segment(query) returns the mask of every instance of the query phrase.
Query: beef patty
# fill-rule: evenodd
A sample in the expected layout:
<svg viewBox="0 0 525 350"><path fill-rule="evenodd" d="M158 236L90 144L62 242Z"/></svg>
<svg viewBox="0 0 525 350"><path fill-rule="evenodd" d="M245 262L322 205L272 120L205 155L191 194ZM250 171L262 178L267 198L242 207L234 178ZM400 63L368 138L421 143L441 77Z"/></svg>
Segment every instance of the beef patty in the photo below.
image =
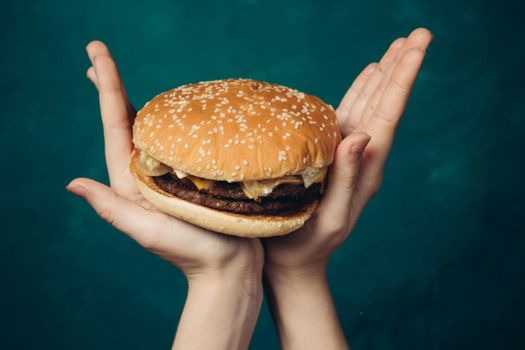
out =
<svg viewBox="0 0 525 350"><path fill-rule="evenodd" d="M269 196L261 197L256 201L247 197L243 191L239 183L230 183L223 181L215 181L212 186L206 189L198 190L192 182L188 178L180 179L178 177L167 174L162 176L152 177L157 186L167 192L187 201L214 209L248 215L274 215L279 214L284 215L300 211L305 205L312 202L320 196L320 184L313 184L306 190L302 184L282 184L276 187Z"/></svg>

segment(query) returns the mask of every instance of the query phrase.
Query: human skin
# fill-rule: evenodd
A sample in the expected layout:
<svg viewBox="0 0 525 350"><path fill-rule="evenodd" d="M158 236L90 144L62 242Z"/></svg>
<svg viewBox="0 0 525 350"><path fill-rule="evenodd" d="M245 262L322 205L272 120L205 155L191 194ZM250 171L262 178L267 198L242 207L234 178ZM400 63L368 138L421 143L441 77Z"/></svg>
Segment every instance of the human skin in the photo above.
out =
<svg viewBox="0 0 525 350"><path fill-rule="evenodd" d="M98 41L91 42L86 48L92 64L86 74L98 90L104 133L105 153L111 187L86 178L75 179L67 186L68 190L86 200L101 217L144 247L180 268L188 280L188 295L172 347L179 349L247 349L260 309L262 298L261 276L263 268L268 296L282 346L286 349L344 349L347 344L337 316L326 278L326 268L331 254L347 237L366 203L379 188L386 159L392 143L394 134L431 37L426 29L417 29L406 39L397 39L378 64L370 64L358 77L343 99L337 110L338 123L344 139L338 146L325 194L317 210L302 229L289 235L264 240L266 258L260 241L217 234L189 224L164 214L152 207L141 195L128 168L129 157L133 147L131 141L131 126L135 111L128 99L115 63L106 46Z"/></svg>
<svg viewBox="0 0 525 350"><path fill-rule="evenodd" d="M94 41L87 46L87 52L92 64L86 74L98 89L104 136L105 154L111 187L86 178L77 178L67 186L68 190L86 200L101 217L136 241L140 245L181 269L188 281L188 296L179 323L173 345L175 349L247 349L254 329L262 301L261 275L264 257L260 241L217 234L181 221L158 211L143 198L138 189L128 167L132 147L131 136L131 123L135 113L127 97L115 63L108 49L102 42Z"/></svg>
<svg viewBox="0 0 525 350"><path fill-rule="evenodd" d="M345 95L336 111L338 124L343 138L337 149L334 164L330 170L327 189L316 211L303 228L289 235L262 240L265 251L265 290L283 349L347 349L348 345L339 322L326 277L327 266L333 253L348 237L366 204L381 186L384 167L393 142L396 130L425 55L426 50L432 39L432 35L426 28L417 28L406 38L399 38L392 43L379 62L369 64L356 79Z"/></svg>

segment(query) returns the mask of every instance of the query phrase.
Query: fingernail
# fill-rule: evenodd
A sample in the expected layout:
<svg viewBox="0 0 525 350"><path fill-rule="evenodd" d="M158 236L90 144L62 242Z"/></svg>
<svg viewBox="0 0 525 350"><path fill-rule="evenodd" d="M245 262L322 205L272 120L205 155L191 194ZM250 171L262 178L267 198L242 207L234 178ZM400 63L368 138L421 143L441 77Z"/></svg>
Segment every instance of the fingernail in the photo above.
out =
<svg viewBox="0 0 525 350"><path fill-rule="evenodd" d="M82 186L78 184L74 183L71 183L66 186L66 188L67 190L77 196L84 198L86 193L86 189Z"/></svg>

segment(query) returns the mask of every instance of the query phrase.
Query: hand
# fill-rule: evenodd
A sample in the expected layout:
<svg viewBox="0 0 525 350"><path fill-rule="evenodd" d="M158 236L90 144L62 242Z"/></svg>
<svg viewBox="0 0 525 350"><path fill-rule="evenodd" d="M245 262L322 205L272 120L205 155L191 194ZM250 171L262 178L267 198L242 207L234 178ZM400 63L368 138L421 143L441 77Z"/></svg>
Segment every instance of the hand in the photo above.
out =
<svg viewBox="0 0 525 350"><path fill-rule="evenodd" d="M348 236L369 199L378 191L382 181L384 166L394 138L395 132L432 36L428 30L422 28L414 30L408 37L395 40L378 63L371 63L361 72L344 97L336 111L337 119L343 138L336 151L335 160L329 174L327 188L317 209L312 217L303 228L289 235L264 240L267 266L298 274L324 270L332 253Z"/></svg>
<svg viewBox="0 0 525 350"><path fill-rule="evenodd" d="M324 347L331 348L325 338L333 340L332 347L340 349L346 346L333 306L319 300L331 300L326 281L326 267L332 254L347 238L368 201L379 189L382 182L384 167L393 142L395 133L432 36L428 30L421 28L413 31L408 37L395 40L378 63L370 63L358 76L344 97L336 111L337 119L343 139L336 151L335 160L330 170L326 191L316 211L303 228L287 236L270 238L263 241L266 253L265 271L270 294L274 299L277 325L283 330L280 335L283 348L287 348L290 338L303 339L304 343L295 342L293 346L303 349ZM304 309L299 312L303 315L294 318L293 304L299 307L317 302L323 315L311 313ZM307 319L316 318L314 327L310 329L308 324L297 325ZM325 335L323 339L314 339L319 332ZM298 333L294 333L293 327L300 329ZM315 310L315 306L310 306L310 311ZM317 346L315 340L322 340ZM307 294L318 293L315 297Z"/></svg>
<svg viewBox="0 0 525 350"><path fill-rule="evenodd" d="M87 52L92 65L87 72L88 77L98 89L104 134L106 160L111 187L86 178L77 178L67 186L68 190L86 200L101 217L147 249L180 268L189 280L189 297L179 325L176 342L178 348L190 343L197 348L208 348L212 343L214 348L221 348L221 338L224 342L224 348L246 348L258 315L262 297L262 289L260 280L263 262L263 251L259 240L220 235L178 220L155 209L140 194L128 166L133 146L131 140L131 126L135 113L129 101L115 64L106 46L97 40L87 45ZM232 330L239 333L223 340L229 334L223 330L217 335L205 336L217 329L216 324L225 327L232 323ZM185 334L193 334L200 328L204 329L199 335L199 340L186 338ZM224 310L209 310L229 302L233 305L224 305ZM192 311L188 312L188 305L192 305ZM241 323L234 327L233 323Z"/></svg>

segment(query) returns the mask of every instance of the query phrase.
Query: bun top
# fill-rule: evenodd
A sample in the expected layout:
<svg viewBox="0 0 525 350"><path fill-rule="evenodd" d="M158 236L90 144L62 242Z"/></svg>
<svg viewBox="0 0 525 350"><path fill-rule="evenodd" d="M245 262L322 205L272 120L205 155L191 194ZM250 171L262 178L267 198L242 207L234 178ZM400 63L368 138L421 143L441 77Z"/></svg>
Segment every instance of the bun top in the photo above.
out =
<svg viewBox="0 0 525 350"><path fill-rule="evenodd" d="M185 85L160 94L144 105L137 115L133 127L133 142L135 147L172 168L202 178L235 182L266 179L298 174L309 167L326 167L332 163L337 145L341 139L333 108L316 97L284 86L247 79L227 79Z"/></svg>

